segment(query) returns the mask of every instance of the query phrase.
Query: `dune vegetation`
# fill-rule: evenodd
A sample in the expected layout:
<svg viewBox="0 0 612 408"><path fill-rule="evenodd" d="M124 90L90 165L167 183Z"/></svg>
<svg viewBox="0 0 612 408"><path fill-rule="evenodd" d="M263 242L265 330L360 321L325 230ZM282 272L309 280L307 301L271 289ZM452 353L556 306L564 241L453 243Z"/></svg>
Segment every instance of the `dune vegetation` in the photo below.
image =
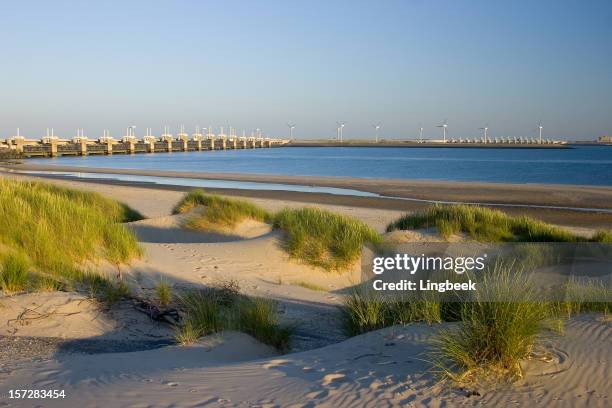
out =
<svg viewBox="0 0 612 408"><path fill-rule="evenodd" d="M246 219L252 219L257 221L266 222L270 221L270 216L266 211L247 201L235 199L225 198L217 195L207 194L202 189L195 189L186 194L184 198L176 205L173 211L174 214L181 214L186 213L199 206L204 207L202 211L187 218L184 224L185 227L197 230L216 230L235 227L240 222Z"/></svg>
<svg viewBox="0 0 612 408"><path fill-rule="evenodd" d="M349 335L356 335L390 326L421 322L429 323L456 322L455 327L443 329L433 342L430 357L435 369L441 377L461 383L469 383L485 377L501 379L521 377L520 361L528 357L540 336L547 333L553 335L562 330L564 320L579 312L599 312L607 314L611 309L612 288L601 283L569 281L560 289L561 301L543 301L528 275L516 263L497 263L486 270L478 290L467 297L458 298L451 293L421 292L403 296L383 296L376 292L358 288L345 298L342 313L345 332Z"/></svg>
<svg viewBox="0 0 612 408"><path fill-rule="evenodd" d="M405 215L387 227L387 231L435 228L442 237L447 238L454 234L465 233L471 238L483 242L612 242L612 231L599 231L590 238L581 237L563 229L526 216L516 217L511 216L501 211L477 206L463 205L433 205L424 210Z"/></svg>
<svg viewBox="0 0 612 408"><path fill-rule="evenodd" d="M199 206L203 207L202 211L188 217L184 224L185 227L198 230L222 230L235 225L246 218L269 223L284 233L285 247L290 256L305 263L328 270L340 271L349 267L358 259L365 244L380 244L383 238L373 229L357 219L315 208L284 209L275 214L271 214L250 202L206 194L203 190L192 190L175 206L174 214L187 213Z"/></svg>
<svg viewBox="0 0 612 408"><path fill-rule="evenodd" d="M541 335L562 330L563 320L576 313L585 312L610 313L612 288L600 282L570 280L560 288L560 300L543 301L527 274L523 273L525 265L519 260L515 262L498 262L486 268L478 290L468 299L456 299L449 293L423 292L397 297L384 297L375 292L358 288L345 298L343 312L345 330L350 336L394 325L415 322L429 323L455 321L455 325L443 329L434 341L430 356L435 369L443 377L461 383L468 383L484 377L501 379L516 378L522 376L520 362L529 356ZM599 231L590 238L580 237L558 227L525 217L512 217L500 211L461 205L457 206L433 206L423 211L408 215L389 225L387 230L431 228L435 227L440 235L447 237L453 234L464 233L476 240L483 242L587 242L609 243L611 235L609 231Z"/></svg>
<svg viewBox="0 0 612 408"><path fill-rule="evenodd" d="M291 330L278 324L277 304L274 300L249 297L239 293L239 288L235 282L226 282L216 287L199 290L193 290L178 296L178 303L184 315L181 325L176 327L176 339L180 344L187 345L195 343L200 337L225 330L236 330L249 334L261 342L272 346L281 351L287 351L289 347Z"/></svg>
<svg viewBox="0 0 612 408"><path fill-rule="evenodd" d="M51 290L64 286L87 281L92 274L84 272L99 262L108 262L118 267L141 255L142 251L133 233L121 223L139 219L143 217L125 205L103 197L99 194L68 189L45 183L0 179L0 256L2 268L0 278L3 290L11 292L23 290Z"/></svg>
<svg viewBox="0 0 612 408"><path fill-rule="evenodd" d="M282 210L274 216L274 227L283 231L286 236L285 248L291 256L306 263L328 270L342 270L347 268L357 260L361 254L363 245L368 244L376 245L382 243L382 238L375 230L364 223L354 218L315 208L290 209L286 208Z"/></svg>

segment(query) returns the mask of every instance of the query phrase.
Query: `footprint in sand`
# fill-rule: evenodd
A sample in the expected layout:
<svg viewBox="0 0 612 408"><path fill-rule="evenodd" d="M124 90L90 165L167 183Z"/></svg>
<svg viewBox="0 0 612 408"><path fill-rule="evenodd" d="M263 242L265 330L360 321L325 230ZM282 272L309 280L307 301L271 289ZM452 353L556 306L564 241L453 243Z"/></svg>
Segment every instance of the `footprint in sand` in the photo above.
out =
<svg viewBox="0 0 612 408"><path fill-rule="evenodd" d="M276 359L274 360L270 360L269 362L262 365L263 368L268 369L274 368L285 364L289 363L289 360L281 359Z"/></svg>
<svg viewBox="0 0 612 408"><path fill-rule="evenodd" d="M339 373L332 373L324 376L323 379L322 384L323 386L327 386L333 383L342 382L340 381L345 381L346 377L346 375Z"/></svg>

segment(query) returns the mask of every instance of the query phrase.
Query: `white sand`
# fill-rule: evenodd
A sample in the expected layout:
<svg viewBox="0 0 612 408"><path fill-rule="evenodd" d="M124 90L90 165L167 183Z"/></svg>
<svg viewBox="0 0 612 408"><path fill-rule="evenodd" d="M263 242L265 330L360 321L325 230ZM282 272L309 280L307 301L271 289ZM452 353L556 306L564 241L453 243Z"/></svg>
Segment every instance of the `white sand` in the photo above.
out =
<svg viewBox="0 0 612 408"><path fill-rule="evenodd" d="M216 347L199 346L186 348L172 347L156 350L117 354L73 355L15 370L0 387L3 390L27 387L65 390L68 397L66 401L47 401L44 406L115 407L141 406L158 407L233 406L325 406L342 407L365 406L470 406L607 407L610 400L610 341L612 326L591 316L584 316L569 322L565 335L548 340L553 351L552 362L528 361L526 379L514 385L501 386L497 389L477 389L481 396L467 397L464 391L439 384L429 371L426 352L428 341L440 326L414 325L390 328L366 334L320 349L272 358L247 336L237 334L225 335L222 343ZM17 402L14 406L30 406L29 402Z"/></svg>
<svg viewBox="0 0 612 408"><path fill-rule="evenodd" d="M68 339L129 340L154 340L162 338L173 338L173 332L168 325L153 322L143 313L136 311L130 304L120 303L116 305L111 310L107 310L95 301L79 294L62 292L49 292L0 297L0 313L2 317L0 328L0 335L54 337Z"/></svg>
<svg viewBox="0 0 612 408"><path fill-rule="evenodd" d="M161 349L117 354L78 355L59 355L50 361L32 362L14 369L0 383L0 394L15 388L65 389L68 399L61 401L44 401L44 406L112 407L131 406L334 406L446 406L469 405L504 406L610 406L610 359L612 327L610 323L586 316L571 320L564 336L547 340L554 356L550 362L531 361L526 363L526 379L518 384L493 390L478 390L481 396L466 397L464 392L437 384L424 355L430 338L442 326L415 325L385 329L324 347L282 356L244 334L230 333L203 339L203 343L192 347L165 347ZM168 215L183 193L129 187L60 181L64 185L94 190L127 203L151 218L130 224L146 248L144 258L123 269L131 285L144 294L151 294L156 283L162 278L178 288L236 279L244 292L278 299L282 322L296 324L296 350L305 350L316 345L316 335L322 336L321 345L342 339L336 307L341 301L341 290L357 281L359 264L350 273L342 275L322 271L289 259L282 249L280 235L266 226L255 222L244 223L230 234L193 232L179 228L181 217ZM31 305L58 312L50 318L19 327L13 335L56 336L71 338L142 338L142 328L151 328L145 317L112 313L99 315L94 308L70 294L36 294L1 300L6 308L0 310L2 321L14 318ZM325 205L321 207L357 217L380 231L401 213L394 211ZM299 203L261 199L252 199L267 210L276 210L285 206L306 206ZM428 240L427 232L418 235L395 237L399 240ZM299 286L300 281L314 284L328 291L315 291ZM10 401L13 406L31 406L33 401ZM60 314L71 310L80 312L69 316ZM12 334L8 325L1 334Z"/></svg>

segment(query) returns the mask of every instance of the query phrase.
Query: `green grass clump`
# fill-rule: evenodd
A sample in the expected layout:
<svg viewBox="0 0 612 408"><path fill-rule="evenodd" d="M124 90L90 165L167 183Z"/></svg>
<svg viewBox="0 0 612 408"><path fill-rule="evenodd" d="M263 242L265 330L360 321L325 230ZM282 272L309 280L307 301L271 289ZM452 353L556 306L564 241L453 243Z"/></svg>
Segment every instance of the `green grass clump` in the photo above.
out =
<svg viewBox="0 0 612 408"><path fill-rule="evenodd" d="M311 265L321 267L327 270L341 270L347 268L359 258L363 245L367 243L378 244L382 243L382 238L374 229L354 218L314 208L290 209L286 208L274 216L274 227L283 230L286 234L286 248L291 256Z"/></svg>
<svg viewBox="0 0 612 408"><path fill-rule="evenodd" d="M158 301L161 306L166 306L170 304L172 300L173 296L172 292L172 288L166 281L161 281L156 285L155 289Z"/></svg>
<svg viewBox="0 0 612 408"><path fill-rule="evenodd" d="M0 267L0 289L9 293L19 292L25 290L28 285L30 264L27 258L20 254L14 254L12 253L7 255L2 259Z"/></svg>
<svg viewBox="0 0 612 408"><path fill-rule="evenodd" d="M261 342L272 346L281 351L289 350L289 346L291 330L278 324L277 304L274 300L247 297L238 293L234 282L230 281L215 288L189 292L183 296L178 296L179 306L184 312L183 324L176 328L175 338L180 344L187 345L196 342L200 337L226 329L242 331L252 336Z"/></svg>
<svg viewBox="0 0 612 408"><path fill-rule="evenodd" d="M130 294L130 290L123 280L114 280L99 274L93 271L85 271L79 276L76 283L85 290L90 298L98 301L110 308L119 301L129 296Z"/></svg>
<svg viewBox="0 0 612 408"><path fill-rule="evenodd" d="M577 313L590 312L599 312L605 315L609 314L612 309L612 287L601 281L580 281L572 277L565 285L565 299L556 305L560 316L569 317Z"/></svg>
<svg viewBox="0 0 612 408"><path fill-rule="evenodd" d="M35 274L31 281L31 285L33 290L37 292L51 292L63 290L65 286L62 282L52 276L46 274L42 274L38 273L40 274Z"/></svg>
<svg viewBox="0 0 612 408"><path fill-rule="evenodd" d="M342 270L351 265L361 254L362 245L368 243L379 244L383 238L374 230L357 219L314 208L292 209L285 209L274 215L247 201L225 198L219 196L207 194L202 190L191 190L175 207L173 213L177 214L186 213L199 206L204 207L202 212L191 216L182 224L188 228L199 230L222 230L233 227L242 220L249 219L265 222L272 222L274 227L285 232L287 240L285 247L291 256L312 265L329 270Z"/></svg>
<svg viewBox="0 0 612 408"><path fill-rule="evenodd" d="M483 376L505 378L516 378L522 375L520 361L528 356L534 346L538 335L545 326L546 320L555 316L550 302L540 302L530 279L510 265L497 264L485 277L473 300L459 304L461 308L460 315L461 321L456 329L443 330L435 341L435 349L432 353L433 360L441 375L460 383L471 382Z"/></svg>
<svg viewBox="0 0 612 408"><path fill-rule="evenodd" d="M236 323L239 330L249 334L261 342L272 346L281 351L287 351L289 348L291 329L279 326L277 319L277 304L274 300L261 298L243 298L237 303L236 310L238 317Z"/></svg>
<svg viewBox="0 0 612 408"><path fill-rule="evenodd" d="M140 256L141 250L133 233L120 223L141 218L138 213L124 205L95 193L79 191L37 182L0 179L0 244L15 252L27 254L33 268L43 273L68 279L79 278L82 265L93 262L106 261L116 264L126 263L133 258Z"/></svg>
<svg viewBox="0 0 612 408"><path fill-rule="evenodd" d="M477 206L463 205L433 205L424 210L405 215L387 227L387 231L428 228L435 227L440 235L446 238L450 236L461 232L466 233L472 238L484 242L612 242L612 233L608 231L600 231L590 239L578 236L560 228L525 216L517 217L510 216L501 211Z"/></svg>
<svg viewBox="0 0 612 408"><path fill-rule="evenodd" d="M191 229L202 230L215 230L234 227L241 221L247 219L251 219L264 222L269 220L270 216L266 211L255 205L249 202L241 200L225 198L217 195L206 194L203 190L196 189L189 192L177 205L172 212L178 214L187 212L198 206L204 207L202 212L192 216L185 222L184 226Z"/></svg>
<svg viewBox="0 0 612 408"><path fill-rule="evenodd" d="M185 345L192 344L201 337L221 330L223 326L220 306L214 293L202 291L191 291L186 294L179 297L178 300L185 313L184 321L182 326L176 329L176 338L179 343Z"/></svg>
<svg viewBox="0 0 612 408"><path fill-rule="evenodd" d="M604 230L599 230L593 235L592 240L592 241L602 243L612 243L612 231Z"/></svg>
<svg viewBox="0 0 612 408"><path fill-rule="evenodd" d="M457 319L457 303L445 302L438 296L426 292L412 296L405 296L385 297L376 292L363 290L358 288L345 297L343 305L341 309L342 313L343 329L347 335L352 336L395 325L403 325L416 322L424 322L429 324Z"/></svg>

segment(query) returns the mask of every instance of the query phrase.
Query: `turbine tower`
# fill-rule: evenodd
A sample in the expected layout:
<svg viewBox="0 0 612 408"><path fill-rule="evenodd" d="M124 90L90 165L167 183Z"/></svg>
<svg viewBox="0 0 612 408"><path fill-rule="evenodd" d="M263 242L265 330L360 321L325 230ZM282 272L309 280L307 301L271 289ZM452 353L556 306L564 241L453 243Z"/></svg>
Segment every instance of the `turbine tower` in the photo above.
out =
<svg viewBox="0 0 612 408"><path fill-rule="evenodd" d="M538 123L539 139L539 144L542 144L542 135L543 127L541 121Z"/></svg>
<svg viewBox="0 0 612 408"><path fill-rule="evenodd" d="M424 128L421 126L419 129L419 140L422 144L423 140L423 132Z"/></svg>
<svg viewBox="0 0 612 408"><path fill-rule="evenodd" d="M293 140L293 132L296 126L296 124L288 123L287 122L287 126L289 127L289 132L290 140Z"/></svg>
<svg viewBox="0 0 612 408"><path fill-rule="evenodd" d="M437 126L438 128L442 128L443 130L443 142L446 143L447 131L447 126L448 128L447 121L446 119L442 124Z"/></svg>
<svg viewBox="0 0 612 408"><path fill-rule="evenodd" d="M479 128L479 130L483 130L484 140L485 145L488 141L488 135L487 137L488 131L488 124L483 127Z"/></svg>
<svg viewBox="0 0 612 408"><path fill-rule="evenodd" d="M373 124L372 126L375 130L375 142L378 143L379 141L379 130L382 126L382 125L379 121L377 124Z"/></svg>
<svg viewBox="0 0 612 408"><path fill-rule="evenodd" d="M338 138L341 144L343 141L343 128L345 127L346 123L346 122L339 121L338 123L337 121L338 127Z"/></svg>

